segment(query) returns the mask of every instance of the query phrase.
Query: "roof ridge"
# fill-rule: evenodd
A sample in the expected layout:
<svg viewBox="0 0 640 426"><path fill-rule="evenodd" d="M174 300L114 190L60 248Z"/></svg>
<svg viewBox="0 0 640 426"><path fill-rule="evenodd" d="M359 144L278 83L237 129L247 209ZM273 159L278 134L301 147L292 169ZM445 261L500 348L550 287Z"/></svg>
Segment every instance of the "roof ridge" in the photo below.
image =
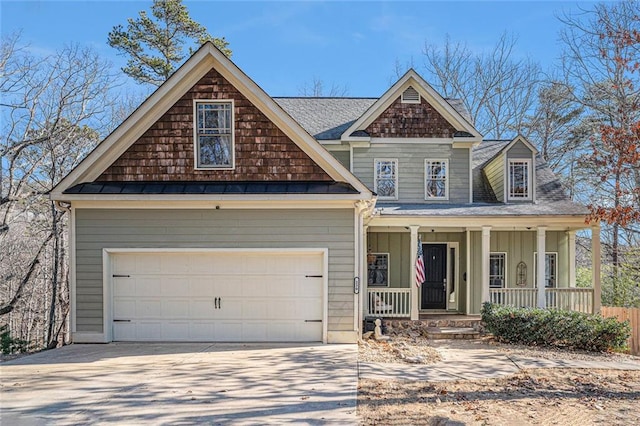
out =
<svg viewBox="0 0 640 426"><path fill-rule="evenodd" d="M362 100L371 100L380 99L377 97L339 97L325 96L327 97L321 96L320 97L314 96L273 96L272 99L303 99L307 100L318 99L340 99L347 100L345 99Z"/></svg>

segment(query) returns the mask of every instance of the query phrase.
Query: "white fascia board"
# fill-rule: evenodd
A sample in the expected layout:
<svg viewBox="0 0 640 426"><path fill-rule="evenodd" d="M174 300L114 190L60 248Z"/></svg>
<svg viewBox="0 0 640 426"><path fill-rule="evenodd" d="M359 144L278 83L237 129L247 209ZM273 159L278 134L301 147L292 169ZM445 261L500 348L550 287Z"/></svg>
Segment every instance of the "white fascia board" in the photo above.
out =
<svg viewBox="0 0 640 426"><path fill-rule="evenodd" d="M372 199L374 197L364 198L362 194L62 194L60 199L55 198L54 200L71 202L78 201L171 201L175 202L190 201L246 201L250 202L257 201L316 201L349 200L355 201L360 200Z"/></svg>
<svg viewBox="0 0 640 426"><path fill-rule="evenodd" d="M279 201L271 200L256 200L252 201L242 200L220 200L174 201L161 201L155 200L151 201L135 200L126 201L122 200L106 201L108 200L84 200L73 202L73 209L227 209L250 209L254 210L259 209L355 209L360 201L348 200L334 200L330 201L318 200Z"/></svg>
<svg viewBox="0 0 640 426"><path fill-rule="evenodd" d="M584 215L542 216L474 216L470 217L466 216L459 216L455 217L447 216L405 216L397 217L376 215L369 221L369 226L401 226L418 225L425 228L446 227L454 227L475 228L480 229L484 226L490 226L494 229L507 230L520 230L527 229L534 230L538 226L547 226L551 229L557 230L580 229L585 229L590 226L584 224Z"/></svg>
<svg viewBox="0 0 640 426"><path fill-rule="evenodd" d="M482 136L477 130L420 76L412 69L411 69L402 77L389 89L355 122L342 134L342 140L349 140L349 135L358 130L363 130L370 124L400 96L403 90L411 86L418 91L420 95L426 99L435 109L457 128L461 128L473 135L473 137L481 140Z"/></svg>
<svg viewBox="0 0 640 426"><path fill-rule="evenodd" d="M341 145L342 143L342 141L338 139L334 140L317 140L321 145L326 146L330 146Z"/></svg>

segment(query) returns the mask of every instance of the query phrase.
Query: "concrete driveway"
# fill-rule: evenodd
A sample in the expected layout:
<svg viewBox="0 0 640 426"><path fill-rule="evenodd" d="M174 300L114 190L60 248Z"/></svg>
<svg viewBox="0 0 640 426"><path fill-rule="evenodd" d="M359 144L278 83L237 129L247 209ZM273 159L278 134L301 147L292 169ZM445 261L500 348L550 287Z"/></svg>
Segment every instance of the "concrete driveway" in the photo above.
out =
<svg viewBox="0 0 640 426"><path fill-rule="evenodd" d="M0 424L140 424L325 424L356 424L357 345L170 344L132 344L118 343L104 345L73 345L36 354L0 364Z"/></svg>

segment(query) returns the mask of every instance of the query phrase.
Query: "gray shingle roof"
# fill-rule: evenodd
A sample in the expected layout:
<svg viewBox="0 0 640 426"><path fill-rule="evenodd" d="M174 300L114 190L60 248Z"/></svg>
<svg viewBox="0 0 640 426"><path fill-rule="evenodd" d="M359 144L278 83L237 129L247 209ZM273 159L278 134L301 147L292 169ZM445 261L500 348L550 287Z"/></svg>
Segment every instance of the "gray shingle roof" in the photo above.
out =
<svg viewBox="0 0 640 426"><path fill-rule="evenodd" d="M308 132L318 140L334 140L339 139L343 132L367 110L377 99L373 98L273 98L277 103Z"/></svg>
<svg viewBox="0 0 640 426"><path fill-rule="evenodd" d="M331 98L291 97L275 97L274 100L309 133L318 140L334 140L339 139L343 132L369 109L378 99L374 98ZM470 116L461 100L447 98L447 102L470 122Z"/></svg>

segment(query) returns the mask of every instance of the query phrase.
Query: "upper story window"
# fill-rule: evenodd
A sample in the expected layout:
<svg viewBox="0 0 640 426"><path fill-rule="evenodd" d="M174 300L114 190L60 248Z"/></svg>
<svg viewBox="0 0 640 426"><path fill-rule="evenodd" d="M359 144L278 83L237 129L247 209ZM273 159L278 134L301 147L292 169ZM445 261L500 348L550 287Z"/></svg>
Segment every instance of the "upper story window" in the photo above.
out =
<svg viewBox="0 0 640 426"><path fill-rule="evenodd" d="M386 199L391 200L396 200L398 197L398 176L397 171L398 159L376 159L374 162L374 192L378 193L378 198L382 200Z"/></svg>
<svg viewBox="0 0 640 426"><path fill-rule="evenodd" d="M427 159L425 162L425 199L429 200L432 199L448 199L448 160L431 160Z"/></svg>
<svg viewBox="0 0 640 426"><path fill-rule="evenodd" d="M233 125L234 121L233 114L234 109L232 100L217 101L207 100L196 100L194 107L195 124L194 124L196 168L232 169L234 165L234 142Z"/></svg>
<svg viewBox="0 0 640 426"><path fill-rule="evenodd" d="M508 169L508 196L509 200L530 200L532 191L531 184L531 160L527 159L519 159L515 160L509 160Z"/></svg>

